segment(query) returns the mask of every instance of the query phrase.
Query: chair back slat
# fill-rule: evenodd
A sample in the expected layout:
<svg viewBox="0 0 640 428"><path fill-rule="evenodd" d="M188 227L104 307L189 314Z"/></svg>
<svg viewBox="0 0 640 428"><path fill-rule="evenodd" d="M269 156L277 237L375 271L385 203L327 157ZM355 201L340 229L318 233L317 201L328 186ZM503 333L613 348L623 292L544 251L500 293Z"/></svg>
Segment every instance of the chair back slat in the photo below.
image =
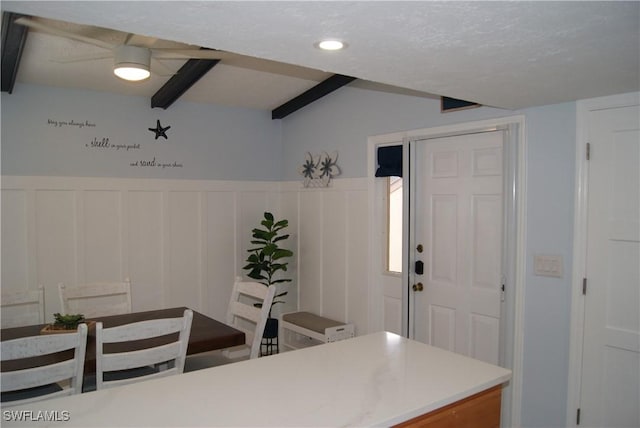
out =
<svg viewBox="0 0 640 428"><path fill-rule="evenodd" d="M1 324L3 328L15 327L39 324L44 323L45 316L44 305L44 290L43 286L39 286L37 290L15 291L3 291L0 298L1 312Z"/></svg>
<svg viewBox="0 0 640 428"><path fill-rule="evenodd" d="M181 351L179 341L167 344L148 349L126 352L122 352L117 354L104 354L103 357L102 367L103 371L129 370L135 368L147 366L162 362L173 360Z"/></svg>
<svg viewBox="0 0 640 428"><path fill-rule="evenodd" d="M261 309L244 303L238 302L230 302L230 311L234 317L239 317L252 322L256 324L260 320L262 313Z"/></svg>
<svg viewBox="0 0 640 428"><path fill-rule="evenodd" d="M96 323L96 390L177 374L183 372L193 316L193 312L187 308L181 318L149 320L104 329L102 322ZM146 348L133 351L105 352L105 345L119 343L123 343L177 334L177 338L167 344L166 340L160 345L151 344ZM126 377L128 370L133 370L130 377Z"/></svg>
<svg viewBox="0 0 640 428"><path fill-rule="evenodd" d="M166 319L147 320L109 328L107 329L103 328L103 334L102 339L103 343L109 343L122 342L145 339L180 332L183 327L183 318Z"/></svg>
<svg viewBox="0 0 640 428"><path fill-rule="evenodd" d="M32 336L14 339L0 342L0 353L3 361L46 355L64 351L75 347L77 342L77 333L75 330L68 333L45 334L37 336Z"/></svg>
<svg viewBox="0 0 640 428"><path fill-rule="evenodd" d="M29 403L64 395L79 394L82 389L82 383L87 342L87 325L83 323L79 325L75 332L34 336L0 342L0 358L4 361L23 359L56 353L64 351L73 350L73 355L70 359L36 367L4 372L0 372L0 383L3 396L3 400L10 400L11 395L27 397L11 401L3 401L3 407ZM49 387L48 392L41 395L32 395L32 388Z"/></svg>
<svg viewBox="0 0 640 428"><path fill-rule="evenodd" d="M132 309L131 296L131 285L129 279L122 282L98 282L73 286L69 286L65 284L59 284L58 288L61 307L61 312L68 314L83 314L87 319L106 316L131 313Z"/></svg>
<svg viewBox="0 0 640 428"><path fill-rule="evenodd" d="M53 383L56 383L72 377L76 368L73 360L69 360L54 364L47 366L43 366L11 372L5 372L2 376L2 390L12 390L32 388Z"/></svg>
<svg viewBox="0 0 640 428"><path fill-rule="evenodd" d="M244 295L251 296L258 299L263 300L267 297L268 287L263 284L255 282L237 282L237 292Z"/></svg>

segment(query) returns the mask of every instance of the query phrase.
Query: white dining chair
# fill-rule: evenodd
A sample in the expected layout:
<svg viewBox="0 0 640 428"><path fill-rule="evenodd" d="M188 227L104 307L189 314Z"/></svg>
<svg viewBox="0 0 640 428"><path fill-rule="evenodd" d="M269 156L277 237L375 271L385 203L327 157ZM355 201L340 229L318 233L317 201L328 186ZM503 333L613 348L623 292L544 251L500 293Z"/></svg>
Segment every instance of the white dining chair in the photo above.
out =
<svg viewBox="0 0 640 428"><path fill-rule="evenodd" d="M187 358L184 371L191 371L230 363L241 360L258 358L260 354L260 348L265 327L276 292L276 285L268 286L255 282L247 282L237 277L233 287L226 317L226 323L245 333L245 345L207 353L192 355Z"/></svg>
<svg viewBox="0 0 640 428"><path fill-rule="evenodd" d="M52 362L51 364L0 373L0 379L3 407L29 403L41 400L80 393L82 388L85 355L87 342L87 324L80 324L75 332L66 333L46 334L15 339L0 342L0 355L4 368L6 363L10 361L43 356L73 349L73 357L61 362Z"/></svg>
<svg viewBox="0 0 640 428"><path fill-rule="evenodd" d="M44 289L41 284L36 290L14 291L3 291L0 296L1 316L1 327L4 328L24 326L44 323L45 316L44 305Z"/></svg>
<svg viewBox="0 0 640 428"><path fill-rule="evenodd" d="M182 317L148 320L107 328L103 327L102 321L96 323L96 390L108 388L160 377L183 373L193 316L193 310L186 309ZM150 344L143 349L137 348L131 351L118 351L108 350L109 345L116 344L120 346L126 346L126 342L157 338L170 335L170 340L164 340L162 344Z"/></svg>
<svg viewBox="0 0 640 428"><path fill-rule="evenodd" d="M87 319L105 316L131 313L132 309L131 294L131 286L130 282L127 278L124 282L97 282L71 286L61 283L58 286L62 314L83 314Z"/></svg>

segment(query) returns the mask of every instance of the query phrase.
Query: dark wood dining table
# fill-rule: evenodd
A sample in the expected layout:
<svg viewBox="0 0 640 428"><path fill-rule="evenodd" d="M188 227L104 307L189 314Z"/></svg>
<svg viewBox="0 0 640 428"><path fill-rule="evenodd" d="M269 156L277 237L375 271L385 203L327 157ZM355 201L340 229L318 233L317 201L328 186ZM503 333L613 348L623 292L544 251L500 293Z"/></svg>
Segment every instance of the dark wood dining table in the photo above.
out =
<svg viewBox="0 0 640 428"><path fill-rule="evenodd" d="M245 343L245 333L193 310L193 317L187 353L189 355L241 345ZM183 307L172 308L101 317L88 320L102 322L104 327L113 327L140 321L156 319L181 317L187 308ZM69 355L62 353L26 359L2 362L2 371L10 371L47 364L68 359ZM46 324L0 329L0 340L4 341L24 337L39 335ZM168 335L159 338L155 338L126 344L115 344L110 348L105 348L105 352L128 351L143 348L151 344L158 345L170 341L172 336ZM87 347L85 358L85 374L95 374L96 353L95 338L95 327L91 327L88 332Z"/></svg>

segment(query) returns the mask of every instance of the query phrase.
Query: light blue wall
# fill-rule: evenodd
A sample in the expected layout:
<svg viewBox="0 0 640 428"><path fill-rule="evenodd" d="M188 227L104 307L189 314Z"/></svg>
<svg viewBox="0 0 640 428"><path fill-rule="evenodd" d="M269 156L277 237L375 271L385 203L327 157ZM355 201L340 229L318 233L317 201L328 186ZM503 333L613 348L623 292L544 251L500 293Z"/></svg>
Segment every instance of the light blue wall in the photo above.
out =
<svg viewBox="0 0 640 428"><path fill-rule="evenodd" d="M576 107L574 103L530 109L526 111L528 147L527 160L528 165L527 212L527 266L525 300L524 384L522 422L524 427L558 427L565 426L569 358L573 239L576 128ZM535 254L548 254L561 255L564 263L564 278L555 278L533 275L533 258Z"/></svg>
<svg viewBox="0 0 640 428"><path fill-rule="evenodd" d="M279 180L282 160L280 122L271 120L270 112L183 102L178 101L168 109L151 109L149 98L31 85L16 85L12 94L2 93L2 174L13 175L76 176L224 180ZM166 133L168 138L155 139L155 134L147 129L156 127L158 119L163 127L172 126ZM91 142L108 139L108 147L91 147ZM154 158L156 166L141 166L143 160L153 165ZM168 163L172 167L161 167Z"/></svg>
<svg viewBox="0 0 640 428"><path fill-rule="evenodd" d="M527 146L527 234L526 259L524 349L522 427L558 427L565 426L570 325L570 297L573 227L576 116L574 103L539 107L515 112L486 108L440 114L438 101L433 100L379 93L353 88L345 88L283 119L284 178L298 179L296 168L303 161L305 151L315 152L339 150L339 165L345 177L365 177L367 169L367 136L519 114L525 114ZM561 255L564 261L564 277L560 278L534 276L531 268L533 255L538 253Z"/></svg>
<svg viewBox="0 0 640 428"><path fill-rule="evenodd" d="M484 107L457 112L441 114L439 100L392 94L348 87L343 88L295 112L283 120L283 179L288 180L296 180L300 178L296 169L304 160L306 151L316 155L322 151L331 152L335 150L339 152L338 164L342 171L341 178L366 177L367 140L369 136L488 118L512 115L514 112Z"/></svg>

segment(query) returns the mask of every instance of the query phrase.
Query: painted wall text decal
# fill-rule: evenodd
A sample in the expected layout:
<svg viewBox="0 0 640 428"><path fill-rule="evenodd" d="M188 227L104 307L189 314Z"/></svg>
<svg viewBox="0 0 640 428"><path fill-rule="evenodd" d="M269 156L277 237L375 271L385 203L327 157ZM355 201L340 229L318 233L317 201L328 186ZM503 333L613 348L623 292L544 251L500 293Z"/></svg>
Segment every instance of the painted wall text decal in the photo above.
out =
<svg viewBox="0 0 640 428"><path fill-rule="evenodd" d="M83 121L74 121L76 120L66 121L56 120L49 118L46 124L56 127L62 127L69 126L76 127L79 129L86 127L94 127L97 125L94 123L92 123L87 120Z"/></svg>

